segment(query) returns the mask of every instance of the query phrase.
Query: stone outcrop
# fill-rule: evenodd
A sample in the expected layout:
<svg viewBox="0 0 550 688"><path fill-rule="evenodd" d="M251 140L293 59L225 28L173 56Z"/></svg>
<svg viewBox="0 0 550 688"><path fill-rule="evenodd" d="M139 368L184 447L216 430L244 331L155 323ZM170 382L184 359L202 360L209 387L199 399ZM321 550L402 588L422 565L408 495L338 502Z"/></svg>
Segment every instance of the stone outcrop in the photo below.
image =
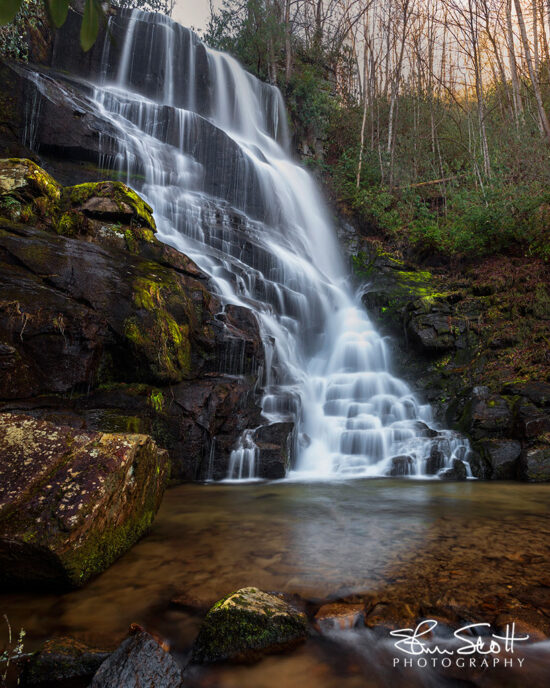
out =
<svg viewBox="0 0 550 688"><path fill-rule="evenodd" d="M96 672L89 688L143 688L147 687L156 688L179 688L183 686L183 679L181 669L163 645L156 640L153 636L141 629L136 630L106 659Z"/></svg>
<svg viewBox="0 0 550 688"><path fill-rule="evenodd" d="M263 364L263 349L256 318L249 309L232 306L224 310L218 299L210 293L208 278L189 258L157 240L151 208L121 182L88 183L64 188L30 160L8 159L0 164L0 409L33 415L88 431L148 433L171 454L173 480L225 477L231 450L243 429L261 426L261 411L257 403L258 376Z"/></svg>
<svg viewBox="0 0 550 688"><path fill-rule="evenodd" d="M356 245L350 246L358 280L364 284L363 301L370 315L381 329L392 336L393 355L399 374L406 378L433 407L440 421L468 436L474 451L467 457L475 477L487 479L550 480L550 386L544 350L545 334L550 308L543 275L519 261L501 258L502 265L484 265L450 274L441 268L437 274L419 268L415 262L381 250L381 246L356 236ZM442 467L440 454L436 448L428 460L427 472L434 475Z"/></svg>
<svg viewBox="0 0 550 688"><path fill-rule="evenodd" d="M307 632L307 619L304 613L299 612L279 597L254 588L243 588L227 596L218 602L211 608L203 622L193 649L192 660L197 663L206 663L222 661L252 661L268 653L278 652L294 647L305 639Z"/></svg>
<svg viewBox="0 0 550 688"><path fill-rule="evenodd" d="M2 478L0 489L0 579L4 584L13 582L80 585L106 568L140 538L149 528L158 509L168 479L169 465L167 452L159 448L150 437L142 435L95 433L85 432L20 415L0 414L0 471Z"/></svg>

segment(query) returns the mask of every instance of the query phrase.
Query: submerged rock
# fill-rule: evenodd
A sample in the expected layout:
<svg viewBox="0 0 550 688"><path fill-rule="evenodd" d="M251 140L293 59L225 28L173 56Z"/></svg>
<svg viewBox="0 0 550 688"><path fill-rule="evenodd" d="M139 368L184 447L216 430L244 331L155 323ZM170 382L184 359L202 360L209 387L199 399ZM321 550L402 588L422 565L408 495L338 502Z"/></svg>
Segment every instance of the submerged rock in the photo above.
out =
<svg viewBox="0 0 550 688"><path fill-rule="evenodd" d="M140 630L125 640L103 663L95 674L89 688L180 688L184 684L181 670L167 650L151 635L143 630Z"/></svg>
<svg viewBox="0 0 550 688"><path fill-rule="evenodd" d="M168 479L169 465L167 452L159 448L151 438L144 435L88 433L21 415L0 414L0 471L3 477L0 487L0 580L5 583L39 583L78 586L105 569L141 537L150 526L157 511Z"/></svg>
<svg viewBox="0 0 550 688"><path fill-rule="evenodd" d="M83 643L68 637L61 637L47 641L38 652L34 653L26 662L22 673L21 682L25 688L37 687L44 688L66 686L87 686L100 665L107 659L110 653L106 651L89 647Z"/></svg>
<svg viewBox="0 0 550 688"><path fill-rule="evenodd" d="M365 613L363 604L349 604L336 602L323 605L315 615L315 624L321 633L330 632L336 630L346 630L362 626L364 626Z"/></svg>
<svg viewBox="0 0 550 688"><path fill-rule="evenodd" d="M192 660L197 663L207 663L227 660L236 661L252 661L267 653L279 652L294 647L305 639L307 632L307 622L305 614L299 612L280 598L255 588L251 587L241 589L227 596L215 604L208 613L201 627L193 649Z"/></svg>

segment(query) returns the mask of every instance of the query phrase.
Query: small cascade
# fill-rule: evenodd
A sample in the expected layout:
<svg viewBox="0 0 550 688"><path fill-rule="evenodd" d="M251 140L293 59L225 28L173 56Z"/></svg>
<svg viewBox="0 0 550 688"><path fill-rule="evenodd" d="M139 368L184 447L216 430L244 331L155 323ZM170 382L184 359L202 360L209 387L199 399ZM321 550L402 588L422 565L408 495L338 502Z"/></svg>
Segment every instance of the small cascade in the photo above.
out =
<svg viewBox="0 0 550 688"><path fill-rule="evenodd" d="M239 439L238 446L231 452L227 479L240 481L245 480L250 480L255 478L257 469L257 464L259 457L259 449L256 444L252 435L252 431L246 430Z"/></svg>
<svg viewBox="0 0 550 688"><path fill-rule="evenodd" d="M406 383L392 375L388 349L351 290L328 213L311 177L291 159L284 104L279 90L252 77L230 56L208 49L195 34L163 16L134 10L110 18L99 70L85 75L93 85L93 98L97 112L117 133L117 144L107 143L101 165L138 190L154 208L160 239L190 256L211 278L223 302L253 309L260 325L265 351L263 414L271 422L292 420L296 423L297 449L292 476L311 478L393 475L423 475L452 465L454 459L466 460L468 442L447 430L434 430L430 406L420 404ZM244 433L230 457L228 479L254 479L261 457L251 430ZM226 365L229 374L242 374L242 347L228 349Z"/></svg>

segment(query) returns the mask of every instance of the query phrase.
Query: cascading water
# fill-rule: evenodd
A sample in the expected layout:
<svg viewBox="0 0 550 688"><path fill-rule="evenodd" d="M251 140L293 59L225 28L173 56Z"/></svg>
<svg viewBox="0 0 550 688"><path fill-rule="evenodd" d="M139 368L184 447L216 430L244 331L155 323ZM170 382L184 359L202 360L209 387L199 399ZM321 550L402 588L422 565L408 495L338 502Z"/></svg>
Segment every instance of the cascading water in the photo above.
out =
<svg viewBox="0 0 550 688"><path fill-rule="evenodd" d="M105 40L99 73L91 76L97 112L117 131L118 143L106 145L101 167L117 171L130 185L136 187L154 208L160 238L191 257L212 279L223 301L254 309L259 322L266 352L263 411L269 421L294 419L298 436L293 475L308 477L425 474L427 459L437 450L442 467L467 454L467 442L447 431L431 431L431 409L418 403L408 386L390 373L387 348L351 292L327 211L309 175L290 158L284 105L279 91L247 74L232 57L206 48L193 33L161 15L133 11L111 17L109 35ZM261 457L249 431L241 437L230 458L228 478L252 478Z"/></svg>

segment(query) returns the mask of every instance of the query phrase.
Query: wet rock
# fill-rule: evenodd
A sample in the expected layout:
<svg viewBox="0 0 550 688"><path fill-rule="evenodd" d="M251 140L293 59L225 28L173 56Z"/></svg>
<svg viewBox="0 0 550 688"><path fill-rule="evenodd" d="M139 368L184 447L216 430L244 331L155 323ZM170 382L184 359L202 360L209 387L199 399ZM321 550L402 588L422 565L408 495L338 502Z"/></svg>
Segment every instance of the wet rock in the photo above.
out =
<svg viewBox="0 0 550 688"><path fill-rule="evenodd" d="M228 305L221 320L222 304L210 293L208 278L190 258L156 240L151 209L130 188L118 182L89 183L63 189L32 162L12 160L3 167L5 180L12 174L23 211L36 213L32 227L22 214L17 223L7 217L7 210L0 204L0 409L51 418L54 422L94 431L148 433L171 454L173 480L226 477L231 452L243 430L261 425L258 378L263 366L263 348L257 321L250 309ZM123 210L119 221L100 216L96 202ZM238 351L239 370L225 368L232 351Z"/></svg>
<svg viewBox="0 0 550 688"><path fill-rule="evenodd" d="M364 626L364 622L365 614L363 605L357 604L329 603L321 607L315 615L315 625L322 634L336 630L346 630L362 626Z"/></svg>
<svg viewBox="0 0 550 688"><path fill-rule="evenodd" d="M150 526L157 511L168 479L169 463L166 451L159 449L150 437L142 435L87 433L23 416L0 413L0 463L3 480L0 489L0 580L5 583L36 583L78 586L105 569L141 537Z"/></svg>
<svg viewBox="0 0 550 688"><path fill-rule="evenodd" d="M519 403L516 408L516 427L519 434L522 438L530 439L538 436L544 433L550 432L550 414L545 412L533 404L525 401L523 403Z"/></svg>
<svg viewBox="0 0 550 688"><path fill-rule="evenodd" d="M183 686L183 679L181 670L169 653L155 638L145 631L141 630L126 639L103 663L95 674L89 688L179 688Z"/></svg>
<svg viewBox="0 0 550 688"><path fill-rule="evenodd" d="M508 480L512 480L517 478L518 470L518 461L522 450L521 443L515 440L497 439L486 439L477 443L490 467L491 475L491 479Z"/></svg>
<svg viewBox="0 0 550 688"><path fill-rule="evenodd" d="M279 422L259 427L254 433L254 440L260 451L260 458L258 472L259 477L269 479L279 479L284 478L290 468L290 463L293 452L292 448L294 436L294 423L290 422Z"/></svg>
<svg viewBox="0 0 550 688"><path fill-rule="evenodd" d="M210 609L202 625L193 649L192 660L197 663L207 663L227 660L236 661L252 661L267 653L278 652L292 648L304 640L307 634L307 621L305 615L299 612L279 598L254 588L244 588L229 595L218 602Z"/></svg>
<svg viewBox="0 0 550 688"><path fill-rule="evenodd" d="M47 641L39 651L35 653L25 662L21 678L21 683L24 688L38 687L43 688L62 688L67 685L73 688L88 686L91 679L100 666L108 657L110 653L108 651L92 648L72 638L66 637L61 637Z"/></svg>
<svg viewBox="0 0 550 688"><path fill-rule="evenodd" d="M438 445L433 445L430 450L430 454L427 460L426 465L426 471L427 475L433 475L437 474L440 469L444 467L445 461L445 457L443 453L437 446Z"/></svg>
<svg viewBox="0 0 550 688"><path fill-rule="evenodd" d="M438 477L443 480L454 481L459 481L466 480L467 476L466 466L462 460L456 458L452 460L452 466L447 468L438 473Z"/></svg>
<svg viewBox="0 0 550 688"><path fill-rule="evenodd" d="M414 460L409 456L397 456L392 458L390 462L390 466L387 474L393 477L411 475L414 470Z"/></svg>
<svg viewBox="0 0 550 688"><path fill-rule="evenodd" d="M520 471L525 480L532 482L546 482L550 481L550 444L539 444L525 449L521 459Z"/></svg>

